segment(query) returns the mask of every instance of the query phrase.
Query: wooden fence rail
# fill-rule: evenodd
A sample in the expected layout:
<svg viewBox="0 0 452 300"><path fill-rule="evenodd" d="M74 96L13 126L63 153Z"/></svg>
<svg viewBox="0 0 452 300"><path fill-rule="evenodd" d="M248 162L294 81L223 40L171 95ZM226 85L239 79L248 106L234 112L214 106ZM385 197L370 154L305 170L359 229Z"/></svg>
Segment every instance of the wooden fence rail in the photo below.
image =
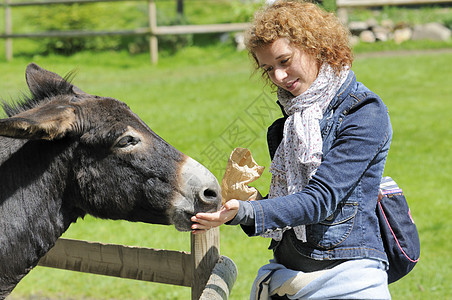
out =
<svg viewBox="0 0 452 300"><path fill-rule="evenodd" d="M410 5L429 4L448 3L452 2L451 0L336 0L336 7L373 7L382 6L403 5Z"/></svg>
<svg viewBox="0 0 452 300"><path fill-rule="evenodd" d="M90 242L60 238L52 249L39 261L39 266L49 267L102 275L182 286L191 287L192 300L219 300L227 299L237 276L237 269L234 263L228 258L219 254L219 229L215 228L202 235L192 235L191 242L191 253L180 251L174 251Z"/></svg>
<svg viewBox="0 0 452 300"><path fill-rule="evenodd" d="M336 0L336 4L337 14L341 21L346 24L348 21L348 16L347 9L355 7L379 7L388 6L419 5L452 3L452 0Z"/></svg>
<svg viewBox="0 0 452 300"><path fill-rule="evenodd" d="M161 35L184 34L205 33L226 32L243 31L248 27L249 23L235 23L219 24L197 25L163 26L157 26L156 9L155 0L49 0L34 2L11 2L11 0L4 0L2 4L5 12L5 34L0 34L0 38L5 39L5 52L6 60L9 61L13 59L13 48L12 39L17 38L71 37L111 36L116 35L124 35L128 36L139 35L146 35L150 37L149 46L151 61L154 64L158 62L158 40L157 36ZM148 27L129 30L91 31L80 31L82 30L27 33L13 33L12 14L12 8L17 7L62 4L80 4L104 2L118 2L121 1L147 1L148 5Z"/></svg>

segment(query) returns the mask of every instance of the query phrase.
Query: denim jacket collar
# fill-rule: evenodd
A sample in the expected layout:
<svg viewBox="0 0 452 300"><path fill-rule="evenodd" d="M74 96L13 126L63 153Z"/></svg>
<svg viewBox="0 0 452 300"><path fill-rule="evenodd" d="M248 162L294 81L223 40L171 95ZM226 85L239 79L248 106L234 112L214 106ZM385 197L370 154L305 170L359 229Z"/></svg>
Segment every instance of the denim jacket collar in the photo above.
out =
<svg viewBox="0 0 452 300"><path fill-rule="evenodd" d="M351 69L346 80L337 93L337 95L330 103L324 115L330 114L332 110L333 111L337 109L352 91L354 86L355 88L357 81L354 73Z"/></svg>

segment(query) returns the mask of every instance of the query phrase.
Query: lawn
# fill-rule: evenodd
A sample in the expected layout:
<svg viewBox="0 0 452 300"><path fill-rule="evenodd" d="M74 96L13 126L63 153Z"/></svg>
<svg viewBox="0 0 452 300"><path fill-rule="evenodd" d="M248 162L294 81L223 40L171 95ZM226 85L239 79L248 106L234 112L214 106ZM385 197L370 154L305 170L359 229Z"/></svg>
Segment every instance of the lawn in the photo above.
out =
<svg viewBox="0 0 452 300"><path fill-rule="evenodd" d="M275 96L268 87L264 88L258 75L251 76L252 68L246 53L238 53L228 47L213 46L205 48L189 47L170 57L163 57L157 66L150 65L148 55L129 56L125 53L83 53L68 57L34 57L33 61L48 69L61 74L77 69L75 84L88 93L117 98L125 102L157 133L177 148L206 165L220 179L230 151L236 146L249 147L258 163L268 168L269 162L265 141L266 128L279 113L274 102ZM450 113L452 109L450 76L452 53L385 57L357 58L353 67L360 81L379 94L388 106L394 130L394 137L385 173L395 178L405 191L420 233L422 248L421 260L412 273L389 287L394 299L446 299L452 296L450 281L452 265L450 258L452 228L450 219L451 203L448 198L452 191L450 183L452 175L451 165L452 127ZM189 299L189 288L106 277L37 267L14 290L11 299L19 299L23 297L63 299ZM178 233L173 227L116 221L99 220L88 217L71 226L64 237L138 246L189 251L189 233ZM249 238L237 227L223 226L221 230L221 254L230 257L237 265L239 272L230 300L246 299L257 269L271 258L267 240L260 238ZM8 99L17 97L25 90L24 71L31 58L17 56L11 64L0 60L0 97ZM265 171L263 177L255 184L263 193L267 192L270 176ZM213 156L212 148L217 150Z"/></svg>

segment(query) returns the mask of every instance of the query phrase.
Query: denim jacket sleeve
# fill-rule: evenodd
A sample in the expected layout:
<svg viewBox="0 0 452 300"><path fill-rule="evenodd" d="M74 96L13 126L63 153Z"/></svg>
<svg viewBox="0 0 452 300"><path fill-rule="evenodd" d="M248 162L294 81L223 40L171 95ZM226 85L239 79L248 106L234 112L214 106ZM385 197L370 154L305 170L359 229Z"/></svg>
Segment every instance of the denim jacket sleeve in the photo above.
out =
<svg viewBox="0 0 452 300"><path fill-rule="evenodd" d="M316 224L324 220L335 211L339 203L352 191L386 142L392 131L386 106L375 94L369 92L350 96L354 98L354 104L347 114L341 115L337 120L336 134L330 148L324 155L323 160L316 173L305 188L300 192L287 196L250 202L253 206L255 217L255 226L242 226L243 230L250 236L262 234L269 230L291 226Z"/></svg>

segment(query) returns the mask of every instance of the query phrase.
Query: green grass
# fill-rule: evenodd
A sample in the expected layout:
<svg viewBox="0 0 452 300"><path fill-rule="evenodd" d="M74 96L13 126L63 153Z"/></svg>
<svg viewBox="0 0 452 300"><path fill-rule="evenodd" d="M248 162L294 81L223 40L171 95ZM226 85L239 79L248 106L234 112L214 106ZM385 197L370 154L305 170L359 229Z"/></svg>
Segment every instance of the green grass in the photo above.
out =
<svg viewBox="0 0 452 300"><path fill-rule="evenodd" d="M87 92L121 99L127 103L160 135L183 152L195 158L208 167L220 178L228 156L233 147L244 146L250 148L257 162L268 167L269 161L265 141L265 126L278 116L276 107L264 114L263 123L258 123L246 113L255 111L262 103L271 104L275 97L257 76L251 77L252 68L246 53L238 53L226 47L197 48L192 46L171 57L163 57L158 66L150 66L147 55L130 56L125 53L80 54L70 57L35 57L34 61L44 67L61 74L76 68L79 73L73 82ZM359 80L380 95L389 108L394 129L394 137L385 173L395 178L405 191L420 233L422 248L421 260L412 273L389 287L394 299L448 299L452 293L450 281L452 263L448 258L450 254L452 229L449 215L452 208L448 197L451 193L451 166L452 127L450 115L452 87L449 82L452 54L430 54L424 55L356 59L353 68ZM37 267L13 291L12 299L34 295L59 299L188 299L191 291L187 288ZM173 227L114 221L99 220L88 217L71 226L64 237L147 247L189 251L189 233L178 233ZM238 266L239 274L230 298L234 300L246 299L257 269L271 258L271 252L266 249L268 241L261 238L248 238L238 227L222 226L221 231L221 254L230 257ZM10 63L0 62L0 95L4 98L13 98L25 90L24 69L31 60L26 57L17 57ZM263 193L267 192L270 176L265 171L263 177L255 184ZM214 160L209 149L213 144L219 151L220 157ZM239 136L230 135L232 126L243 133Z"/></svg>
<svg viewBox="0 0 452 300"><path fill-rule="evenodd" d="M14 41L14 60L9 64L4 62L4 47L0 45L0 96L7 99L16 97L26 90L24 71L27 64L33 61L62 75L74 69L79 70L74 83L87 92L117 98L126 102L160 135L177 148L206 165L220 179L228 156L233 147L244 146L250 148L257 162L268 168L270 162L265 142L265 129L279 114L273 102L275 97L257 76L251 77L252 69L246 53L237 53L228 46L188 47L171 56L162 53L158 66L150 66L148 53L132 56L124 52L96 53L80 53L70 57L34 55L40 47L36 42L19 39ZM385 173L395 178L405 191L421 236L422 251L421 260L412 273L389 287L394 299L450 299L452 294L450 282L452 265L450 258L452 228L449 213L452 208L448 197L452 192L450 184L452 178L451 161L452 126L450 117L452 88L449 84L452 54L358 58L353 67L358 79L380 95L389 108L394 129L394 137ZM12 293L11 299L31 298L75 299L190 299L188 288L37 267L25 278ZM173 227L93 219L88 217L72 225L64 237L155 248L190 251L189 233L178 233ZM221 254L230 257L237 264L239 273L230 298L236 300L247 299L250 287L258 268L271 258L267 240L260 238L248 238L238 227L222 226L221 231ZM224 1L211 1L208 6L203 1L186 2L186 15L192 24L228 22L247 15L246 8L236 6L237 11L231 14ZM452 48L451 42L416 41L396 45L392 43L361 44L355 47L356 53L390 50ZM406 10L384 9L376 18L396 17L414 24L420 21L447 20L449 15L442 10ZM174 1L161 1L156 6L169 15L175 11ZM270 178L268 171L255 185L264 193L268 190ZM369 11L356 11L351 19L366 19ZM258 108L263 114L263 118L251 118L248 113L256 113ZM333 0L327 0L329 9L334 9ZM18 28L24 24L16 14ZM240 135L232 135L234 129L239 129ZM273 105L270 110L265 110L265 105ZM0 32L4 23L0 22Z"/></svg>
<svg viewBox="0 0 452 300"><path fill-rule="evenodd" d="M450 116L452 105L450 98L452 88L448 79L450 72L452 54L436 55L426 55L358 60L354 67L359 79L380 95L388 105L394 130L394 136L385 173L396 179L405 191L420 234L422 250L420 263L407 278L390 286L394 299L446 299L451 297L452 291L449 279L452 264L446 259L452 244L448 237L452 232L449 212L452 207L449 197L451 191L452 169L450 150L452 146L452 120Z"/></svg>

